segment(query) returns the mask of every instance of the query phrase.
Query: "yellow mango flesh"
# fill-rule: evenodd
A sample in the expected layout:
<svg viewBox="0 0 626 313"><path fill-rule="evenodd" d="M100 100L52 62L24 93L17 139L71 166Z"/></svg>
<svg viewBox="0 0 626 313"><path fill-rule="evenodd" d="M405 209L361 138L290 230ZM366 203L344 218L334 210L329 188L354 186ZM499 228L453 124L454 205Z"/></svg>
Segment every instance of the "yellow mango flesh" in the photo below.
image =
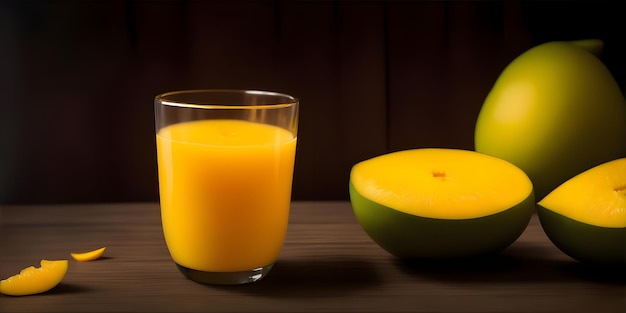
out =
<svg viewBox="0 0 626 313"><path fill-rule="evenodd" d="M559 186L537 204L554 212L580 222L600 227L615 228L626 228L626 157L601 164L574 177Z"/></svg>
<svg viewBox="0 0 626 313"><path fill-rule="evenodd" d="M68 267L68 260L41 260L39 269L33 266L22 269L20 273L0 281L0 293L13 296L20 296L36 294L50 290L60 283L67 271Z"/></svg>
<svg viewBox="0 0 626 313"><path fill-rule="evenodd" d="M70 253L71 255L75 260L80 262L91 261L95 260L101 257L105 251L106 247L101 248L85 252L79 253L74 252Z"/></svg>
<svg viewBox="0 0 626 313"><path fill-rule="evenodd" d="M525 200L532 191L532 183L524 172L507 161L472 151L452 149L441 149L434 148L401 151L380 156L356 164L351 173L351 182L356 190L365 197L380 204L402 212L422 217L442 219L470 219L494 214L507 210Z"/></svg>

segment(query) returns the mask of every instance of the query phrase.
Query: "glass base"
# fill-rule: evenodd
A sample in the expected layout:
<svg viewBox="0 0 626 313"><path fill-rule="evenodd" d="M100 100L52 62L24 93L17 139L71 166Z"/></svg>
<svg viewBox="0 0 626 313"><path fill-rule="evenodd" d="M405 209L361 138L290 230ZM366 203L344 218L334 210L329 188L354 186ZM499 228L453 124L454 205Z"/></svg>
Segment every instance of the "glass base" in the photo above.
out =
<svg viewBox="0 0 626 313"><path fill-rule="evenodd" d="M198 283L220 285L238 285L256 282L266 276L272 268L273 264L266 266L253 269L248 271L234 272L208 272L191 269L183 266L176 263L177 266L181 273L187 278Z"/></svg>

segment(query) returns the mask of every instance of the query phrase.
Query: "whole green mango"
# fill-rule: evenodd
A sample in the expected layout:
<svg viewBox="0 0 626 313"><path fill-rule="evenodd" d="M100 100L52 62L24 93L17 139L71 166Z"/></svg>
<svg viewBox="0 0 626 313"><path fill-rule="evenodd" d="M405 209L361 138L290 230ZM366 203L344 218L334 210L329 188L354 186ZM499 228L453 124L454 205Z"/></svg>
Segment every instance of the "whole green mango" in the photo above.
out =
<svg viewBox="0 0 626 313"><path fill-rule="evenodd" d="M542 198L565 181L586 170L605 162L626 156L626 101L623 94L611 73L599 58L590 51L598 52L603 44L598 39L573 42L552 41L535 46L517 57L504 69L487 96L478 116L475 131L475 151L505 159L525 171L533 183L537 199Z"/></svg>

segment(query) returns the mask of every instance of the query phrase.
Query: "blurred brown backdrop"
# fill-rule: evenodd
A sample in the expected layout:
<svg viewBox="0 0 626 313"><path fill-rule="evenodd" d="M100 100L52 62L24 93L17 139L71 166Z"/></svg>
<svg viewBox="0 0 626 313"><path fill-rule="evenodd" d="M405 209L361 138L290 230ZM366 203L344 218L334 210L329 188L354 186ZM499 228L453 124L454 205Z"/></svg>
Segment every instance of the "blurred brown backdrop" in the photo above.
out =
<svg viewBox="0 0 626 313"><path fill-rule="evenodd" d="M625 20L618 2L408 1L1 1L0 6L0 203L43 203L156 201L158 196L152 97L166 91L197 88L245 88L281 91L301 98L301 116L293 198L299 200L347 200L348 175L352 164L379 154L407 148L434 147L473 148L473 128L480 106L501 70L520 53L541 42L595 37L605 40L603 60L623 88L626 74Z"/></svg>

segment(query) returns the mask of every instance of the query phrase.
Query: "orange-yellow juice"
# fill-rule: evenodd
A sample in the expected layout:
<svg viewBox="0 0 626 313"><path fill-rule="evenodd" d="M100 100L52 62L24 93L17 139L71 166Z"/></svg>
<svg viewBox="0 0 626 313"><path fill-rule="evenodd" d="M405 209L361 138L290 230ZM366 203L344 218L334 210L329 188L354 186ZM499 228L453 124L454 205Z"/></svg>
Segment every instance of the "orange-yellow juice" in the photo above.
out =
<svg viewBox="0 0 626 313"><path fill-rule="evenodd" d="M175 124L161 129L157 134L157 147L162 223L167 246L173 259L177 264L196 270L216 272L244 271L272 264L276 260L283 244L288 222L296 142L296 138L288 131L278 127L239 120L207 120Z"/></svg>

